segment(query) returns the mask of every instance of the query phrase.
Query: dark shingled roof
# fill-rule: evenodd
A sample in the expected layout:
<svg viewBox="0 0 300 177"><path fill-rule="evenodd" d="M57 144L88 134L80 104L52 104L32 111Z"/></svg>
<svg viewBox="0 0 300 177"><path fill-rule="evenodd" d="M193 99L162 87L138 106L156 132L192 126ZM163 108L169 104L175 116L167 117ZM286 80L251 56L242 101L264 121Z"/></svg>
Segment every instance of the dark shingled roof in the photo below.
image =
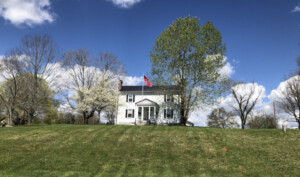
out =
<svg viewBox="0 0 300 177"><path fill-rule="evenodd" d="M179 86L175 85L167 85L163 86L151 86L153 87L144 86L144 92L155 92L158 91L156 92L164 91L162 92L169 91L179 91ZM121 90L119 91L142 91L142 86L122 86Z"/></svg>

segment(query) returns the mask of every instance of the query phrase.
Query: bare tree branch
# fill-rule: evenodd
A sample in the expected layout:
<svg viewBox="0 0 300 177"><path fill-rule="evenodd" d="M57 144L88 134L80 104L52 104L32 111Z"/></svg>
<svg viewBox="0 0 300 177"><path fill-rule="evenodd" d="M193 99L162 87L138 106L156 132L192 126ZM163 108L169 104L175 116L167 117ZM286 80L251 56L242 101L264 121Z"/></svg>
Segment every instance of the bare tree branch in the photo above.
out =
<svg viewBox="0 0 300 177"><path fill-rule="evenodd" d="M233 111L240 117L242 129L246 128L245 127L246 122L249 115L252 111L261 95L262 91L263 90L259 90L258 95L255 97L254 97L256 89L256 88L253 82L250 86L250 90L247 92L248 91L243 91L243 93L241 93L240 88L242 86L241 84L235 85L237 86L232 87L231 92L238 106L232 105Z"/></svg>

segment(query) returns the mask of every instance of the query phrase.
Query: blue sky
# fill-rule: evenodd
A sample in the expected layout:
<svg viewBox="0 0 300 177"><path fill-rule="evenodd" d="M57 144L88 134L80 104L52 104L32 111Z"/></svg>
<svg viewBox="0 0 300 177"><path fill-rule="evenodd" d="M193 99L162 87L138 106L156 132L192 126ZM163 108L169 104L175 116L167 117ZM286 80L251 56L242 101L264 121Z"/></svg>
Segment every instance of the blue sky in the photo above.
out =
<svg viewBox="0 0 300 177"><path fill-rule="evenodd" d="M16 17L8 12L9 8L13 12L19 10L26 10L27 6L0 1L0 55L4 54L6 50L17 46L24 34L48 33L63 51L71 49L88 48L96 56L100 51L104 52L108 51L116 54L124 64L129 76L140 76L150 70L149 53L154 42L161 32L171 24L176 18L188 16L197 16L202 24L209 20L222 32L223 40L227 47L226 55L235 72L232 76L233 79L248 82L254 81L264 86L267 94L278 86L292 70L296 69L295 59L300 53L300 5L300 0L218 0L202 1L196 0L78 0L25 0L32 3L38 9L30 9L35 7L28 7L31 12L36 12L29 15L25 13L22 17ZM133 4L127 4L119 5L122 1Z"/></svg>

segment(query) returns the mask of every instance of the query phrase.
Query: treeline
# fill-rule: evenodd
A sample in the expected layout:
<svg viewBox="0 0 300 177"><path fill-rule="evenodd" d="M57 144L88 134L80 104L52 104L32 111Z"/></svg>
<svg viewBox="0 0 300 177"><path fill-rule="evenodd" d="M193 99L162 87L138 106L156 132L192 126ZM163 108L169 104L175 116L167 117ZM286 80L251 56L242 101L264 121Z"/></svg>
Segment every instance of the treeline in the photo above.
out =
<svg viewBox="0 0 300 177"><path fill-rule="evenodd" d="M239 128L240 126L237 122L235 118L238 117L241 123L241 128L244 129L245 127L257 129L260 128L277 128L277 121L273 115L267 114L253 114L254 107L256 106L261 96L262 90L254 83L250 83L246 84L233 82L231 88L231 93L234 104L232 105L228 105L232 111L228 111L223 107L215 109L207 116L207 122L208 126L212 127L221 128ZM298 69L290 75L282 85L278 93L277 94L277 98L273 100L273 103L276 104L280 113L283 113L293 118L298 124L298 129L300 129L300 57L298 57L296 61L297 61Z"/></svg>
<svg viewBox="0 0 300 177"><path fill-rule="evenodd" d="M22 125L34 123L81 123L88 124L90 123L97 112L99 117L104 110L109 123L116 106L117 80L124 72L122 64L114 54L108 52L104 53L99 52L99 56L93 57L87 49L70 50L62 53L51 37L46 35L27 35L23 37L19 46L7 51L1 60L0 67L1 77L3 80L0 84L0 120L7 119L9 125ZM61 104L69 108L65 115L58 112L58 108ZM65 73L58 73L62 67Z"/></svg>

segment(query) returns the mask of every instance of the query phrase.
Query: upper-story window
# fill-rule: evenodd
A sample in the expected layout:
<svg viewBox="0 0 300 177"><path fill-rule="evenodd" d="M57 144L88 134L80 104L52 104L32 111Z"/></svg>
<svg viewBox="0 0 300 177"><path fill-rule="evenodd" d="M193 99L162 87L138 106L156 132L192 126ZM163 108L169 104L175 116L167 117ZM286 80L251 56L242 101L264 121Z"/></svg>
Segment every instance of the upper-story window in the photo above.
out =
<svg viewBox="0 0 300 177"><path fill-rule="evenodd" d="M126 102L135 102L135 95L126 95Z"/></svg>
<svg viewBox="0 0 300 177"><path fill-rule="evenodd" d="M173 102L174 100L173 95L169 94L166 94L165 97L165 102Z"/></svg>

